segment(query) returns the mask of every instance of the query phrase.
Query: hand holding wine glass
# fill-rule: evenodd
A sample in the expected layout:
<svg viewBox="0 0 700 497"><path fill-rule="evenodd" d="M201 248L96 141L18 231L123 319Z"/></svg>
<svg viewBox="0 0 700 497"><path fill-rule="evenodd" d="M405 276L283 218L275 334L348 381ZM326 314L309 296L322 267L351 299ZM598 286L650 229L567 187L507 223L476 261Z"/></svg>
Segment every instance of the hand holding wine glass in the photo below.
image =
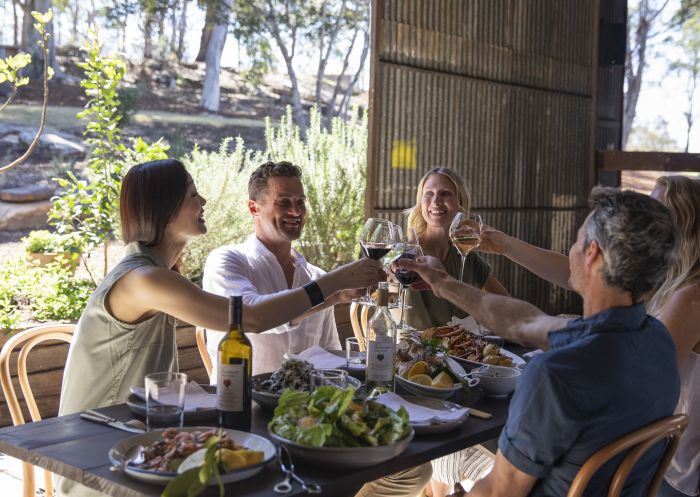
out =
<svg viewBox="0 0 700 497"><path fill-rule="evenodd" d="M449 229L449 235L452 242L455 247L461 255L461 267L460 280L463 279L464 266L467 255L473 250L478 247L481 242L481 231L483 224L481 217L477 214L472 212L466 213L462 212L458 212L452 222Z"/></svg>
<svg viewBox="0 0 700 497"><path fill-rule="evenodd" d="M411 327L405 324L404 320L405 306L405 294L406 288L417 281L421 277L414 271L394 264L392 265L394 277L398 280L400 287L400 295L401 307L400 320L398 326L399 330L411 329ZM419 244L412 242L398 243L395 251L400 252L400 259L409 259L414 260L419 257L423 257L423 252Z"/></svg>
<svg viewBox="0 0 700 497"><path fill-rule="evenodd" d="M391 251L401 235L396 229L396 225L385 219L371 218L365 222L360 234L359 240L363 253L367 258L375 260L380 260ZM363 301L369 303L373 302L370 296L370 288L368 287Z"/></svg>

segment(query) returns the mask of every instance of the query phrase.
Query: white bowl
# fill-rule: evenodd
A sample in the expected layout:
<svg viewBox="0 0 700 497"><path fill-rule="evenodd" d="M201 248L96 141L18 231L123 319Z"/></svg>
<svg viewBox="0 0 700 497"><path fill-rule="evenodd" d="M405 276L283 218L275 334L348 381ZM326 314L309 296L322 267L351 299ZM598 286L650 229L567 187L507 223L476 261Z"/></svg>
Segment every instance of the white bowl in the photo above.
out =
<svg viewBox="0 0 700 497"><path fill-rule="evenodd" d="M480 380L479 386L482 388L487 396L498 397L505 397L515 390L519 378L522 372L520 369L509 367L495 366L491 365L484 371L478 372L479 368L472 369L472 375Z"/></svg>
<svg viewBox="0 0 700 497"><path fill-rule="evenodd" d="M352 447L316 447L304 445L288 440L269 431L270 436L273 440L286 446L294 458L326 468L335 469L356 469L380 464L401 454L408 446L414 435L414 431L411 427L409 434L404 438L391 445Z"/></svg>
<svg viewBox="0 0 700 497"><path fill-rule="evenodd" d="M439 388L415 383L397 374L395 377L396 382L403 388L414 395L434 398L446 400L462 388L462 384L458 382L454 383L452 387L448 388Z"/></svg>

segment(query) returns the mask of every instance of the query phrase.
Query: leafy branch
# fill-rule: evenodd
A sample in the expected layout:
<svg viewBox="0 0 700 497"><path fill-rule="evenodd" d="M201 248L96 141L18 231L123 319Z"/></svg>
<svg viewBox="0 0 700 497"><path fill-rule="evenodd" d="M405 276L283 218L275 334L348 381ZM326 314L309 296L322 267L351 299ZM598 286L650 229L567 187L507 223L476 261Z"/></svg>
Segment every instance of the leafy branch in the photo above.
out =
<svg viewBox="0 0 700 497"><path fill-rule="evenodd" d="M37 43L43 51L43 63L44 73L42 110L40 126L33 140L24 154L11 163L0 168L0 173L9 170L25 161L33 152L38 144L41 135L45 127L49 93L48 82L53 77L53 70L49 65L48 42L50 35L45 26L53 19L53 12L50 8L46 13L32 12L33 18L37 21L34 25L34 29L41 35ZM23 53L0 60L0 83L9 82L13 88L8 100L0 107L0 111L6 107L16 94L18 88L29 83L29 78L18 76L17 72L31 63L31 55Z"/></svg>

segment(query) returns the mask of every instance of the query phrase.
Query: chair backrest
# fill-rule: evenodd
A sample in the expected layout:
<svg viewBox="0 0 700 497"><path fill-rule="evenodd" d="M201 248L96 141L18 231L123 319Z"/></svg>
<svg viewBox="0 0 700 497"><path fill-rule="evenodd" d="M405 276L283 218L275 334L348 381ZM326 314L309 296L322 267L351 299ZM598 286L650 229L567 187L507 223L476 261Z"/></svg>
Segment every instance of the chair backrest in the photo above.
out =
<svg viewBox="0 0 700 497"><path fill-rule="evenodd" d="M350 319L353 332L358 341L361 350L365 351L365 342L370 306L355 302L350 303Z"/></svg>
<svg viewBox="0 0 700 497"><path fill-rule="evenodd" d="M196 327L196 341L199 353L203 363L208 376L211 378L212 368L212 362L207 349L206 334L206 328Z"/></svg>
<svg viewBox="0 0 700 497"><path fill-rule="evenodd" d="M75 324L49 324L35 327L22 331L9 338L0 351L0 382L14 426L26 423L21 407L11 379L10 362L11 356L15 349L20 349L17 358L17 374L23 397L30 413L32 421L40 421L41 417L29 381L27 371L27 358L30 351L40 343L50 340L58 340L70 343L75 328ZM34 467L28 463L23 463L23 497L31 497L35 496L34 479ZM46 496L52 497L53 493L51 473L45 470Z"/></svg>
<svg viewBox="0 0 700 497"><path fill-rule="evenodd" d="M635 431L613 442L594 453L583 465L574 479L566 497L580 497L585 490L590 480L598 470L608 461L623 451L630 449L619 465L612 477L607 497L618 497L630 473L639 459L651 448L664 439L669 439L647 492L647 497L655 497L667 468L676 450L682 433L688 424L688 415L673 415L650 424Z"/></svg>

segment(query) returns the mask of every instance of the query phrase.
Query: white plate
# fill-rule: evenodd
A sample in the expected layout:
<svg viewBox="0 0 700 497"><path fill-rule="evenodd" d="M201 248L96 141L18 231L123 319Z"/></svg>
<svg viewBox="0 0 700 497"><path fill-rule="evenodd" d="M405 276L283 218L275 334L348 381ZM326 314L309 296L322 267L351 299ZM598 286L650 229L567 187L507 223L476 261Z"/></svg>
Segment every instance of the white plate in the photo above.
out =
<svg viewBox="0 0 700 497"><path fill-rule="evenodd" d="M459 382L455 382L451 388L438 388L419 384L402 377L397 374L395 378L401 387L413 394L418 396L431 397L438 399L447 399L453 395L462 388L462 384ZM446 357L449 366L456 375L462 375L466 373L462 366L455 361L450 357Z"/></svg>
<svg viewBox="0 0 700 497"><path fill-rule="evenodd" d="M514 368L522 368L526 364L525 360L521 357L501 347L500 353L507 357L511 358L514 364ZM454 356L449 356L453 359L459 362L459 363L467 366L471 369L472 367L485 365L483 362L473 361L458 357ZM503 367L508 367L506 366L500 366Z"/></svg>
<svg viewBox="0 0 700 497"><path fill-rule="evenodd" d="M264 451L264 459L261 463L221 474L222 483L229 483L249 478L260 472L266 464L276 456L276 449L273 443L261 436L243 431L228 429L223 429L236 444L252 450ZM161 438L162 429L127 438L112 447L109 452L109 459L116 466L121 467L124 454L132 447L137 445L148 446L157 440ZM135 479L148 483L165 485L178 474L174 472L160 472L142 469L127 465L124 469L124 473ZM186 432L199 431L207 431L218 428L206 427L184 427L177 430ZM209 484L217 483L214 478Z"/></svg>
<svg viewBox="0 0 700 497"><path fill-rule="evenodd" d="M294 458L313 464L318 464L319 467L337 469L353 469L376 465L382 463L399 455L407 448L414 435L414 431L411 427L409 434L403 439L394 444L374 447L313 447L296 443L272 433L269 434L274 440L286 446Z"/></svg>

